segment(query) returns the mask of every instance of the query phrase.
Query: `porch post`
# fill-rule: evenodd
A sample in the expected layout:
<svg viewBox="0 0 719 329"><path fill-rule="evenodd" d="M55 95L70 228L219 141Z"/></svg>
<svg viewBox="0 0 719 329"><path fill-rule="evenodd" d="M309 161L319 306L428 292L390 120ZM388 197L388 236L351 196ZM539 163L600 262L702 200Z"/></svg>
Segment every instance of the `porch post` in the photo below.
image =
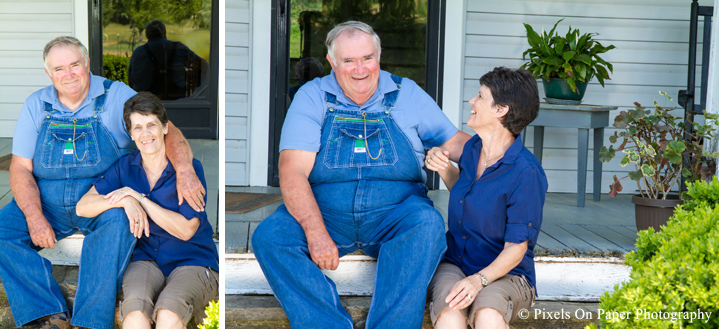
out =
<svg viewBox="0 0 719 329"><path fill-rule="evenodd" d="M714 5L713 18L715 18L712 25L711 38L710 60L709 63L715 63L709 66L707 89L706 111L710 113L719 114L719 84L717 81L719 78L719 55L719 23L716 19L719 15L719 0L714 0ZM719 138L715 138L707 145L711 151L719 151ZM716 175L719 175L719 166L717 166Z"/></svg>

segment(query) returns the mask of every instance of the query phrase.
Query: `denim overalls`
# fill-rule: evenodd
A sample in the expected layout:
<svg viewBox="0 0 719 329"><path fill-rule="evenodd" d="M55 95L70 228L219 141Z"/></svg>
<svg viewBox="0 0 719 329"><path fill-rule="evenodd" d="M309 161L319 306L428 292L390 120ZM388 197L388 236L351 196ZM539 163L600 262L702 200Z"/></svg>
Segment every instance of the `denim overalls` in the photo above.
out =
<svg viewBox="0 0 719 329"><path fill-rule="evenodd" d="M94 219L76 216L75 207L80 198L88 191L96 177L104 173L120 156L116 143L101 121L99 113L103 111L104 102L112 81L107 79L104 83L105 93L95 100L94 115L87 118L55 117L52 104L45 103L45 117L38 138L33 159L33 173L40 191L43 214L51 225L58 241L80 230L84 235L77 289L74 300L72 325L93 328L113 328L116 299L123 272L128 262L136 240L130 232L128 220L122 208L112 208ZM51 263L36 252L41 249L32 243L25 217L14 199L0 211L0 275L8 297L15 322L19 326L49 314L67 312L67 307L58 285L51 275Z"/></svg>
<svg viewBox="0 0 719 329"><path fill-rule="evenodd" d="M427 286L446 247L443 219L426 195L427 190L422 181L422 169L418 164L409 140L392 117L399 89L384 95L381 111L365 112L353 104L349 106L338 103L336 95L325 93L327 109L321 137L322 144L309 179L327 229L337 246L340 257L360 249L366 254L378 259L375 275L374 292L366 324L366 328L420 328L423 318ZM352 320L341 304L335 286L310 259L305 233L283 204L256 228L252 238L253 249L273 291L289 318L292 328L353 328ZM401 90L401 78L392 76L395 83ZM411 111L411 105L404 105L403 111Z"/></svg>

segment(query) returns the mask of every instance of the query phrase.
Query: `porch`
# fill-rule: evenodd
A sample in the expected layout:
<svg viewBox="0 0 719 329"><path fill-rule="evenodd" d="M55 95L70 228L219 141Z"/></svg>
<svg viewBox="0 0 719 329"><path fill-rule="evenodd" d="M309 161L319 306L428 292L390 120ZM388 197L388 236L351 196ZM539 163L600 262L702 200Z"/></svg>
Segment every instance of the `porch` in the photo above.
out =
<svg viewBox="0 0 719 329"><path fill-rule="evenodd" d="M564 193L547 193L542 227L535 253L538 292L537 304L530 310L529 318L515 323L514 328L580 328L597 319L597 303L600 296L618 283L628 279L630 268L623 264L624 255L635 248L636 230L634 219L634 209L630 195L621 195L615 198L603 196L601 201L593 201L592 194L585 194L585 208L578 208L576 194ZM284 312L274 298L252 253L251 236L258 223L271 214L283 201L279 200L263 207L241 214L225 213L225 290L226 328L289 328ZM335 271L324 271L337 285L343 304L355 319L366 317L372 292L376 262L368 256L357 253L341 258L339 268ZM446 221L449 191L430 191L429 195ZM271 193L280 194L279 188L259 187L226 187L226 192ZM567 312L568 316L561 319L542 318L543 312ZM424 327L431 328L429 317L426 313ZM591 314L593 319L581 318L578 314Z"/></svg>

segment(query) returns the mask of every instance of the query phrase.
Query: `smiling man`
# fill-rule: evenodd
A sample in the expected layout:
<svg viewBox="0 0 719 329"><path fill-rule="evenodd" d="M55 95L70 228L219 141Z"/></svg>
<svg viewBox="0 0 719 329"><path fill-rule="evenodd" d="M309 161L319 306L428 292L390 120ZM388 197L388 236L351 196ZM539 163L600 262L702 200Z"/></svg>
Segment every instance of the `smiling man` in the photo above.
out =
<svg viewBox="0 0 719 329"><path fill-rule="evenodd" d="M123 154L131 149L131 140L122 118L124 102L136 93L122 83L108 80L90 73L88 52L84 45L74 37L58 37L47 44L43 52L45 70L53 84L30 95L23 105L13 137L12 160L10 167L10 184L15 198L0 211L0 275L17 326L33 324L40 328L65 329L72 325L89 328L113 328L117 291L135 241L130 231L128 217L121 209L114 209L94 218L79 217L75 212L76 203L89 189L96 177L103 173ZM84 234L77 289L71 315L58 285L51 275L51 263L36 252L44 248L54 249L54 243L78 231ZM169 159L178 170L178 191L193 208L202 209L204 189L193 168L191 150L179 130L170 124L166 142Z"/></svg>
<svg viewBox="0 0 719 329"><path fill-rule="evenodd" d="M357 326L341 304L335 285L320 270L336 270L341 256L360 249L367 255L378 258L373 299L366 321L366 328L421 328L427 285L446 247L443 218L427 196L426 177L422 167L425 149L440 145L450 151L450 158L457 160L469 136L455 128L430 96L412 81L380 70L381 41L370 26L362 22L350 21L335 26L327 35L328 60L332 68L331 74L306 83L296 94L285 120L280 143L280 184L285 204L257 227L252 238L253 249L273 291L290 320L291 328L351 328Z"/></svg>

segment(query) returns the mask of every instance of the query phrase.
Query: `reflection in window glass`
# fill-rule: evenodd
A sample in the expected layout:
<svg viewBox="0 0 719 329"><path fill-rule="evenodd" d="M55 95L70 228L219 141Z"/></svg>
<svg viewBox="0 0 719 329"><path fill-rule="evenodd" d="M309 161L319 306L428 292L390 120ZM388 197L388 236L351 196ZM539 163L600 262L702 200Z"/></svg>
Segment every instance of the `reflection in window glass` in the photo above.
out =
<svg viewBox="0 0 719 329"><path fill-rule="evenodd" d="M427 0L292 0L291 5L289 94L293 97L293 87L298 88L305 80L314 78L318 65L322 65L322 76L329 74L331 69L326 59L326 50L324 43L327 33L337 24L350 20L357 20L369 24L381 38L382 50L380 61L382 69L397 75L410 78L423 87L425 71L425 48L427 13Z"/></svg>
<svg viewBox="0 0 719 329"><path fill-rule="evenodd" d="M138 91L151 91L163 100L186 99L207 99L209 69L211 14L212 4L211 0L103 0L103 67L107 78L122 81Z"/></svg>

